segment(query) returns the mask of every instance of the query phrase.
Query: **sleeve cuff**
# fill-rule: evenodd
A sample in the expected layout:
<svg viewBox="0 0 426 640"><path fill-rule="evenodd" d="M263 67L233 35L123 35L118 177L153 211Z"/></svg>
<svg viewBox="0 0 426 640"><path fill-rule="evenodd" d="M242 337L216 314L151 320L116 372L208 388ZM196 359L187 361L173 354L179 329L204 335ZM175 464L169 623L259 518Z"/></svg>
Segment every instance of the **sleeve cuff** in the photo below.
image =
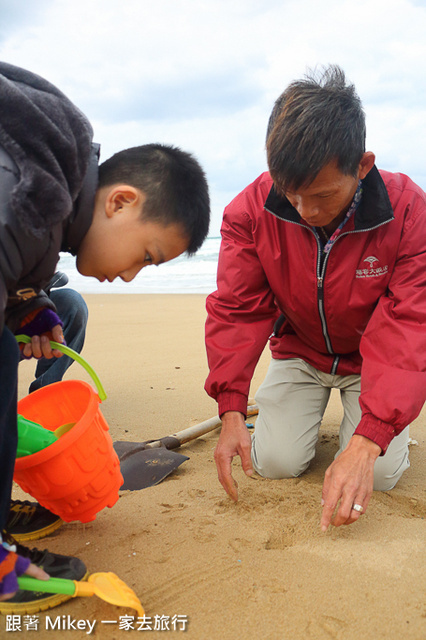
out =
<svg viewBox="0 0 426 640"><path fill-rule="evenodd" d="M371 440L380 446L382 450L381 456L385 454L390 443L396 435L396 431L392 425L379 420L371 414L367 414L362 416L361 420L355 432L356 435L361 435Z"/></svg>
<svg viewBox="0 0 426 640"><path fill-rule="evenodd" d="M223 392L217 395L218 408L218 412L220 417L226 412L231 411L236 411L242 413L246 418L247 414L247 409L248 397L244 395L237 392Z"/></svg>

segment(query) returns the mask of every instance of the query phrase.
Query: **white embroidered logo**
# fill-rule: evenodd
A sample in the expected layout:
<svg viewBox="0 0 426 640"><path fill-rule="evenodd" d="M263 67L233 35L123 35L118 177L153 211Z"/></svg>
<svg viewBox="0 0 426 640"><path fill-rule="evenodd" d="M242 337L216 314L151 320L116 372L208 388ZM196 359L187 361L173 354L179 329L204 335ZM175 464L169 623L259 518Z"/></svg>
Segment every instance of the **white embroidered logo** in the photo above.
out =
<svg viewBox="0 0 426 640"><path fill-rule="evenodd" d="M388 264L383 267L377 266L379 267L373 268L374 263L379 263L379 259L374 256L369 256L363 261L369 265L369 268L359 269L356 270L356 278L366 278L377 277L385 275L388 271Z"/></svg>
<svg viewBox="0 0 426 640"><path fill-rule="evenodd" d="M372 268L374 263L377 262L378 262L378 260L377 258L373 256L368 256L364 261L364 262L368 262L371 268Z"/></svg>

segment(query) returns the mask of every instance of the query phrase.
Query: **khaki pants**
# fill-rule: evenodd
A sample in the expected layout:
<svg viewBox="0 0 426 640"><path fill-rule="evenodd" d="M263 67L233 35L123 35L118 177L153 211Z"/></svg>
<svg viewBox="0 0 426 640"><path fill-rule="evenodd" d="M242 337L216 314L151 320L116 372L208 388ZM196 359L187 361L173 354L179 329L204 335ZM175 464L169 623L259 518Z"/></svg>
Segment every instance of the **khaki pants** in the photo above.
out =
<svg viewBox="0 0 426 640"><path fill-rule="evenodd" d="M300 359L278 360L272 359L266 376L256 395L256 401L259 408L259 414L252 440L252 461L255 469L260 475L270 478L285 478L298 476L306 470L314 456L319 430L332 388L339 388L344 412L339 434L339 449L336 456L344 450L361 419L361 412L359 404L360 386L360 375L340 376L323 373ZM409 427L393 439L385 455L376 459L375 468L374 489L384 491L392 489L409 466L408 451Z"/></svg>

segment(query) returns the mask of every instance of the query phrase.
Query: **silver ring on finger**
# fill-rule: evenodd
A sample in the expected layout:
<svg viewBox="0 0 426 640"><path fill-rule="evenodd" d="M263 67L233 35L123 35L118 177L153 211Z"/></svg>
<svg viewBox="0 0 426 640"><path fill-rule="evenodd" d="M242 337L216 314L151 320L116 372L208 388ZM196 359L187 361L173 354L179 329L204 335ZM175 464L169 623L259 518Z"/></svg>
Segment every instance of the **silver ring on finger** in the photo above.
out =
<svg viewBox="0 0 426 640"><path fill-rule="evenodd" d="M363 513L364 510L362 505L355 503L352 506L352 510L354 510L360 513Z"/></svg>

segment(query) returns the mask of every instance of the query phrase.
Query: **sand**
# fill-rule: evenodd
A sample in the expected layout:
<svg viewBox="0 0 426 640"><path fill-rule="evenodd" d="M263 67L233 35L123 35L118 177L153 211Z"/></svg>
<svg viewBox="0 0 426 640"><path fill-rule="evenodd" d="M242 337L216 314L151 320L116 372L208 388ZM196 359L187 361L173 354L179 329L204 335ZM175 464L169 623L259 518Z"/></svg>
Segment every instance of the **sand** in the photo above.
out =
<svg viewBox="0 0 426 640"><path fill-rule="evenodd" d="M417 443L411 447L411 466L393 491L374 494L367 512L356 524L322 533L319 527L322 478L336 451L341 408L337 394L333 394L320 433L315 461L307 473L297 479L275 481L243 475L238 461L234 466L240 490L240 501L234 505L218 483L213 455L219 431L199 438L180 449L191 458L157 486L134 492L122 492L114 508L103 510L91 524L67 523L54 534L34 545L57 552L76 555L85 561L90 572L114 571L136 591L153 626L177 624L177 630L143 631L150 638L180 637L195 640L269 639L274 640L361 640L426 639L425 560L424 550L426 501L425 458L425 409L410 430ZM216 405L203 390L207 367L203 338L206 297L199 295L87 295L90 316L84 356L96 370L109 396L101 406L113 439L141 441L164 436L216 415ZM96 622L92 635L109 640L137 635L138 624L133 631L120 628L132 610L114 607L95 597L72 600L39 616L38 640L63 636L46 627L46 618ZM20 397L26 395L34 364L26 361L20 368ZM251 396L262 381L270 357L266 350L253 377ZM90 380L84 370L74 363L66 377ZM70 638L84 637L88 630L74 630ZM0 635L5 634L5 618L0 619ZM14 496L26 497L18 487Z"/></svg>

